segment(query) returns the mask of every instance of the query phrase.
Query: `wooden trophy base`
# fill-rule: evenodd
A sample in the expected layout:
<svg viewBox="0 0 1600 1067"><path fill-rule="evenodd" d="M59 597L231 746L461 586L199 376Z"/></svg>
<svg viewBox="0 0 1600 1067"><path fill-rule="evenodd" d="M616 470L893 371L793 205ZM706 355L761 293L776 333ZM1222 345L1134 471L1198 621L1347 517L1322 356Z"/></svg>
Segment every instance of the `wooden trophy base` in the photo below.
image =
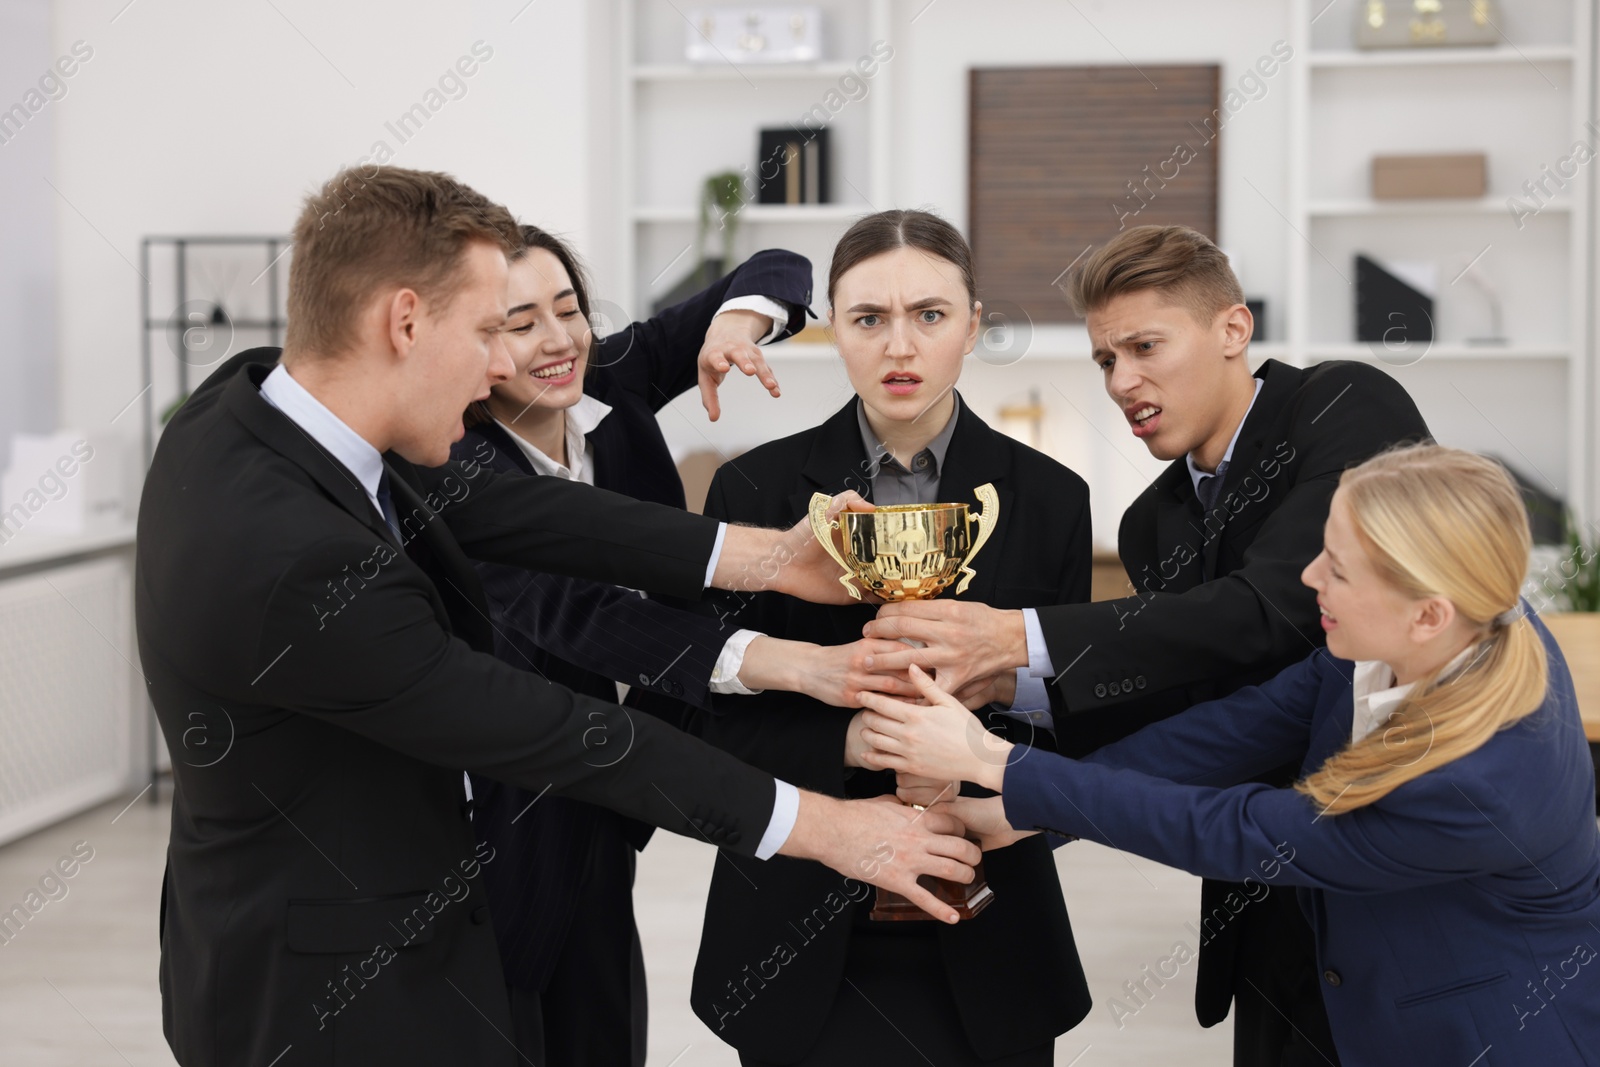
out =
<svg viewBox="0 0 1600 1067"><path fill-rule="evenodd" d="M955 909L962 920L970 919L980 913L993 900L994 894L985 881L981 860L974 869L974 880L970 883L960 883L923 875L918 882L943 902ZM935 921L934 917L898 893L879 888L869 918L874 921Z"/></svg>

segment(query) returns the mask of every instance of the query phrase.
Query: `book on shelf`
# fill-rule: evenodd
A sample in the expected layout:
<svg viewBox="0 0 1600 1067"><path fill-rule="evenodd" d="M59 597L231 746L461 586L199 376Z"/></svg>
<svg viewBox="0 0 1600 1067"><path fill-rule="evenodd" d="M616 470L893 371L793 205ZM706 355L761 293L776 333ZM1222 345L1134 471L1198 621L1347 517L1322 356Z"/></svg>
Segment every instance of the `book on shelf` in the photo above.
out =
<svg viewBox="0 0 1600 1067"><path fill-rule="evenodd" d="M831 202L828 175L830 157L828 130L805 131L789 128L760 130L757 172L757 203L769 205L821 204Z"/></svg>

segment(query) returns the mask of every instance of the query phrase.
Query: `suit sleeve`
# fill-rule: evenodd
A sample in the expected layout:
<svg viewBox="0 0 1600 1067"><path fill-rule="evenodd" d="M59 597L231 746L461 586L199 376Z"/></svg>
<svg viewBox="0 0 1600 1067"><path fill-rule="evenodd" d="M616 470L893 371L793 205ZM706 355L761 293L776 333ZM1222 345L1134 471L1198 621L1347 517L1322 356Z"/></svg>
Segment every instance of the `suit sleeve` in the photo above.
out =
<svg viewBox="0 0 1600 1067"><path fill-rule="evenodd" d="M693 600L701 596L718 525L716 521L669 506L641 501L581 483L491 471L484 463L454 460L435 468L410 466L420 481L425 501L444 522L464 553L472 559L580 578ZM411 516L401 515L402 525L411 522Z"/></svg>
<svg viewBox="0 0 1600 1067"><path fill-rule="evenodd" d="M1144 772L1076 761L1048 753L1033 753L1007 770L1002 797L1011 824L1089 839L1209 878L1238 882L1248 879L1355 894L1382 893L1431 885L1526 864L1516 846L1493 826L1511 824L1512 815L1492 784L1469 780L1464 788L1449 774L1436 772L1408 783L1374 804L1338 815L1322 815L1311 799L1291 789L1253 783L1226 788L1182 784Z"/></svg>
<svg viewBox="0 0 1600 1067"><path fill-rule="evenodd" d="M668 693L699 707L707 703L711 671L729 634L715 620L647 598L629 589L582 580L490 565L478 566L496 623L513 629L553 656L617 682Z"/></svg>
<svg viewBox="0 0 1600 1067"><path fill-rule="evenodd" d="M1039 617L1053 663L1064 671L1054 681L1069 713L1101 708L1134 697L1128 689L1108 699L1092 693L1098 668L1147 678L1150 692L1169 690L1251 668L1263 662L1291 662L1320 643L1314 594L1299 581L1302 570L1319 553L1330 500L1344 470L1394 442L1427 435L1426 425L1407 394L1387 374L1353 363L1317 376L1296 400L1301 406L1287 442L1266 444L1266 453L1285 466L1296 463L1293 484L1282 485L1264 477L1267 493L1284 493L1282 501L1267 515L1237 570L1178 594L1153 593L1090 604L1040 608ZM1232 522L1249 521L1247 501Z"/></svg>
<svg viewBox="0 0 1600 1067"><path fill-rule="evenodd" d="M830 707L800 694L771 691L754 696L713 696L713 712L692 711L686 716L685 728L712 744L781 779L801 787L834 796L846 796L845 738L854 710ZM768 593L747 594L718 592L711 601L728 635L743 627L781 635L784 629L770 613L782 594ZM726 465L717 472L708 493L705 512L710 517L737 519L726 489Z"/></svg>
<svg viewBox="0 0 1600 1067"><path fill-rule="evenodd" d="M596 347L597 372L609 375L619 386L637 395L656 411L696 384L698 356L713 318L725 300L748 295L766 296L789 307L789 317L780 338L804 327L811 291L811 263L806 257L781 249L760 251L699 293L641 322L636 322L601 341Z"/></svg>
<svg viewBox="0 0 1600 1067"><path fill-rule="evenodd" d="M340 536L320 542L294 559L276 581L259 624L256 647L261 673L234 699L294 709L436 766L464 769L538 793L546 788L691 837L703 837L695 821L712 822L731 831L721 842L744 854L753 854L772 815L775 793L772 778L651 717L582 696L474 650L442 628L433 608L427 576L394 550L379 558L377 572L334 615L317 609L328 576L373 555L372 543ZM518 478L524 484L556 480Z"/></svg>
<svg viewBox="0 0 1600 1067"><path fill-rule="evenodd" d="M1310 744L1311 714L1322 686L1329 680L1341 684L1345 679L1329 676L1340 669L1326 661L1326 653L1318 651L1261 685L1243 688L1222 699L1208 701L1146 727L1124 739L1096 750L1084 759L1084 763L1154 775L1187 784L1234 785L1285 764L1302 760Z"/></svg>

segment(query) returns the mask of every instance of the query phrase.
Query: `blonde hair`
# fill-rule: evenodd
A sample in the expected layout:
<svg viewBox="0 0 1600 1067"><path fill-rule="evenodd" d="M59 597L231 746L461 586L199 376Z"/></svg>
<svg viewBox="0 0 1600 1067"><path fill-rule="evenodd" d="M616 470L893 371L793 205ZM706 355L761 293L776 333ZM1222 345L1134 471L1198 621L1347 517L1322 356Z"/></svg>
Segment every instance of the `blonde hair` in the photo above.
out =
<svg viewBox="0 0 1600 1067"><path fill-rule="evenodd" d="M1401 785L1478 749L1500 730L1533 713L1543 702L1548 675L1544 646L1530 619L1516 611L1532 542L1527 515L1519 492L1501 465L1471 453L1430 444L1397 447L1344 472L1339 487L1364 548L1380 577L1405 595L1419 599L1436 595L1450 600L1459 615L1480 629L1482 635L1465 666L1455 673L1442 669L1420 679L1383 727L1348 745L1296 786L1328 814L1339 814L1374 803Z"/></svg>

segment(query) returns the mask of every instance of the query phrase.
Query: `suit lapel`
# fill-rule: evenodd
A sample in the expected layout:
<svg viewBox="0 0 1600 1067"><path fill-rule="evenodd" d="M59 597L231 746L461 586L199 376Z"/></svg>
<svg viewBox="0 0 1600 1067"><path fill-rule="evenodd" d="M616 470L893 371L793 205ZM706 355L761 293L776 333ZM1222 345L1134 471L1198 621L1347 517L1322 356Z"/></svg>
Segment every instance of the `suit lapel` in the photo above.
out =
<svg viewBox="0 0 1600 1067"><path fill-rule="evenodd" d="M485 651L493 649L493 629L479 579L470 560L465 556L442 518L429 505L413 483L415 476L412 465L392 452L384 456L395 506L405 538L406 551L430 578L445 604L456 608L447 613L452 628L475 648Z"/></svg>
<svg viewBox="0 0 1600 1067"><path fill-rule="evenodd" d="M1250 474L1267 443L1267 434L1299 385L1302 372L1297 368L1269 359L1258 370L1256 375L1263 383L1253 405L1242 426L1217 499L1218 507L1213 512L1210 529L1218 529L1218 522L1223 524L1216 536L1210 538L1205 544L1203 577L1206 581L1216 577L1220 543L1226 535L1226 518L1231 514L1224 505L1230 493L1236 493L1244 480Z"/></svg>
<svg viewBox="0 0 1600 1067"><path fill-rule="evenodd" d="M391 538L392 534L353 473L261 395L260 384L277 364L277 349L257 349L261 359L247 361L224 388L223 401L234 415L261 441L305 470L327 496L381 537Z"/></svg>
<svg viewBox="0 0 1600 1067"><path fill-rule="evenodd" d="M1161 584L1153 589L1147 583L1153 580L1150 575L1129 575L1136 587L1142 591L1177 593L1186 591L1202 582L1200 558L1204 536L1199 505L1185 462L1180 458L1158 477L1154 496L1156 558L1150 565Z"/></svg>
<svg viewBox="0 0 1600 1067"><path fill-rule="evenodd" d="M856 414L856 399L852 399L819 427L813 441L811 451L802 467L799 488L789 497L789 511L796 520L807 512L811 496L817 491L833 495L850 488L870 500L870 480L873 469L860 435ZM738 470L738 460L732 463Z"/></svg>

